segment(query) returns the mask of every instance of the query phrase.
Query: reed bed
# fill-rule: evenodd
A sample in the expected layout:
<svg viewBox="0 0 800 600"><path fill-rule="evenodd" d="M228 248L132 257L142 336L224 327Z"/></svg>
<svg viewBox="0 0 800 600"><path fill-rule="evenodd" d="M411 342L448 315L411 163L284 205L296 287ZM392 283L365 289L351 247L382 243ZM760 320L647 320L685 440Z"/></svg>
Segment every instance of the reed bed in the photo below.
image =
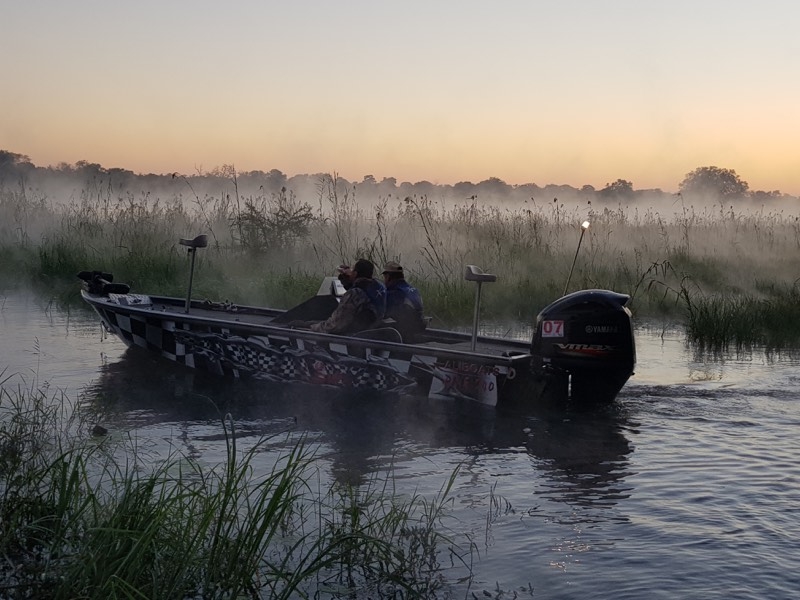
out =
<svg viewBox="0 0 800 600"><path fill-rule="evenodd" d="M34 192L0 187L0 276L6 283L21 280L42 285L65 302L76 297L75 273L82 270L104 270L137 290L182 296L188 275L186 253L176 240L207 232L211 246L198 254L195 295L244 304L268 304L286 308L314 293L322 276L333 273L336 266L365 255L379 265L390 259L401 261L412 283L420 289L434 325L464 325L471 318L474 289L463 278L464 266L472 263L499 277L483 294L484 311L499 319L531 321L540 308L562 295L574 259L576 265L569 289L606 288L629 294L635 316L668 319L690 328L690 340L715 345L730 343L727 332L754 307L762 314L763 323L747 341L744 329L740 334L745 343L762 343L765 330L781 320L781 313L793 300L792 290L800 265L800 221L790 199L772 208L743 204L694 206L677 197L665 205L566 203L558 202L480 203L474 198L459 202L422 196L357 199L354 189L341 186L335 176L323 176L312 197L297 198L292 192L243 194L232 177L230 189L213 196L190 192L162 199L148 193L113 195L88 188L75 198L58 202L37 197ZM576 249L583 219L592 222L577 256Z"/></svg>
<svg viewBox="0 0 800 600"><path fill-rule="evenodd" d="M51 393L46 386L19 387L10 392L9 377L2 378L0 388L0 595L4 598L295 598L437 598L450 582L441 559L467 566L472 546L460 547L449 538L443 520L457 471L452 474L436 498L402 497L392 491L389 478L357 487L337 484L320 491L313 454L302 441L290 446L267 471L255 460L269 440L265 438L247 449L238 449L234 424L228 419L221 422L227 446L227 462L209 467L177 454L162 461L142 460L133 443L123 436L90 435L88 417L61 395Z"/></svg>
<svg viewBox="0 0 800 600"><path fill-rule="evenodd" d="M771 352L797 348L800 337L800 290L795 282L792 286L779 288L768 285L763 297L755 297L751 295L731 296L713 294L697 297L686 295L684 299L687 310L687 338L700 350L708 350L714 352L734 350L751 350L755 346L763 347L766 351Z"/></svg>

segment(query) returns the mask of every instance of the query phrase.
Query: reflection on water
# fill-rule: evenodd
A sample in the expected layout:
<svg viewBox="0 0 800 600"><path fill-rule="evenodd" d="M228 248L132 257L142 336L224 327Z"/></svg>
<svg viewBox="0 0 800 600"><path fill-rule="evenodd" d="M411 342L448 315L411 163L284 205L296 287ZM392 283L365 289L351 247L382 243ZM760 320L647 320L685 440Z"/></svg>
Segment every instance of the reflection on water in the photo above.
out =
<svg viewBox="0 0 800 600"><path fill-rule="evenodd" d="M29 296L11 295L0 306L0 369L64 389L86 409L99 412L111 435L130 433L154 458L178 450L210 465L225 457L222 417L228 412L234 418L240 450L268 435L262 454L266 470L277 453L304 439L316 452L322 486L336 480L358 484L389 473L396 494L435 496L457 466L460 470L448 505L453 538L470 540L476 549L471 589L456 591L456 597L635 598L793 598L800 587L800 563L795 540L800 501L800 360L790 353L767 356L757 351L710 357L687 349L680 330L637 331L637 371L613 406L586 412L542 410L519 413L501 412L460 402L346 393L302 386L252 385L211 380L135 351L127 351L119 341L103 337L93 313L64 314ZM5 386L19 385L16 375Z"/></svg>
<svg viewBox="0 0 800 600"><path fill-rule="evenodd" d="M612 502L619 495L630 445L623 432L628 426L624 411L611 407L585 412L544 411L534 412L501 412L468 402L337 390L311 386L219 381L154 359L135 349L127 351L119 361L101 365L99 376L82 397L96 412L108 415L120 427L151 427L159 423L203 422L212 426L229 413L237 424L237 437L269 435L282 432L304 434L324 444L334 477L343 482L360 483L375 471L383 471L429 449L455 453L462 459L494 453L525 452L533 459L530 466L550 475L549 493L559 493L573 502Z"/></svg>
<svg viewBox="0 0 800 600"><path fill-rule="evenodd" d="M101 328L96 318L91 320L85 311L80 311L76 314L58 309L53 301L22 292L7 296L0 291L0 370L14 376L17 382L48 381L52 386L74 392L95 375L98 360L104 360L106 351L110 350L117 356L122 344L101 342Z"/></svg>

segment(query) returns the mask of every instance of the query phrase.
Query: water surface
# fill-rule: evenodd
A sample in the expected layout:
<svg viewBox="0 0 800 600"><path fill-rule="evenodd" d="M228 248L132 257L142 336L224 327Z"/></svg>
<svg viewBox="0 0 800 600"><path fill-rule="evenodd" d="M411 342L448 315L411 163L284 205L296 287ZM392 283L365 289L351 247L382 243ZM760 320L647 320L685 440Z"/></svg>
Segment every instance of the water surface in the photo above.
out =
<svg viewBox="0 0 800 600"><path fill-rule="evenodd" d="M475 544L472 587L453 586L454 597L481 596L571 598L791 598L800 590L800 556L795 538L800 516L800 360L791 354L768 356L761 352L713 358L699 357L684 345L681 332L637 328L637 372L612 407L584 412L543 411L509 414L452 401L345 393L298 386L254 386L208 379L150 357L104 335L94 314L84 310L59 311L40 298L19 292L0 294L0 367L6 387L46 382L93 409L112 434L131 433L154 458L179 450L211 465L225 457L221 416L232 414L242 446L276 433L263 455L263 468L269 469L275 454L305 436L316 448L322 484L337 480L358 484L391 472L398 492L434 496L459 465L448 527Z"/></svg>

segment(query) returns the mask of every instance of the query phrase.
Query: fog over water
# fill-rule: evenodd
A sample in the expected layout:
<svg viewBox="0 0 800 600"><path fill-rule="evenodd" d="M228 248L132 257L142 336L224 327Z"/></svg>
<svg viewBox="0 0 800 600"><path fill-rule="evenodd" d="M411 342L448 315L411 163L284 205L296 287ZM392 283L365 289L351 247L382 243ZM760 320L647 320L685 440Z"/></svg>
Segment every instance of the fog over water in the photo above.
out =
<svg viewBox="0 0 800 600"><path fill-rule="evenodd" d="M441 557L450 597L488 596L567 598L793 598L799 585L800 564L794 534L800 497L797 429L800 424L800 360L790 352L770 357L759 351L710 357L696 354L685 343L681 329L637 326L637 372L611 408L586 412L530 410L510 415L458 403L399 396L357 396L293 386L253 386L207 379L125 347L117 339L104 336L95 314L83 309L58 310L47 297L4 288L0 308L0 369L5 368L4 389L48 384L55 399L61 389L114 435L133 436L142 452L155 461L179 451L210 467L225 459L221 414L229 411L235 419L239 448L246 449L264 436L273 436L254 466L268 471L277 455L303 436L316 448L320 486L337 481L363 486L390 475L397 494L434 497L455 468L459 468L444 524L453 540L473 549L471 573Z"/></svg>
<svg viewBox="0 0 800 600"><path fill-rule="evenodd" d="M519 314L540 308L564 287L584 220L591 223L575 266L574 286L612 288L638 297L640 307L662 303L652 283L674 303L684 288L701 295L737 293L763 297L765 289L792 287L800 269L800 199L785 194L750 190L738 179L746 194L736 197L636 189L631 182L617 180L600 189L584 186L527 184L512 186L498 179L443 185L366 177L350 182L332 173L289 176L276 169L241 173L229 165L196 174L138 175L126 170L85 163L45 169L17 159L0 167L0 241L11 248L43 245L49 258L62 252L91 255L78 269L109 268L112 261L118 277L130 277L128 254L147 256L154 263L177 255L176 240L208 232L218 253L205 253L225 276L215 296L229 296L227 289L248 288L236 292L236 302L264 303L263 283L253 276L263 268L321 276L367 252L375 262L400 261L416 283L434 285L459 279L464 264L476 264L497 274L501 283L537 287L542 292L514 310ZM285 216L303 212L300 225Z"/></svg>
<svg viewBox="0 0 800 600"><path fill-rule="evenodd" d="M453 538L471 550L471 574L441 558L451 597L642 598L793 598L800 586L800 565L795 536L800 498L800 382L798 353L759 348L708 355L688 346L679 308L662 320L634 315L638 358L636 373L612 406L591 412L531 409L510 415L456 402L433 403L424 398L352 394L290 386L265 386L215 381L128 349L103 333L96 315L58 295L75 271L114 264L139 278L160 268L182 288L186 254L176 240L210 230L221 249L203 256L196 286L218 277L224 299L236 283L289 288L293 281L263 274L272 266L324 276L343 258L351 259L377 239L385 241L382 259L401 257L409 272L423 281L438 283L446 268L457 281L468 260L503 272L497 287L484 292L485 306L511 304L502 285L527 305L512 319L489 314L483 323L485 331L528 339L534 312L561 292L584 218L592 220L577 263L574 286L608 285L642 300L649 288L673 310L681 285L698 294L764 294L774 287L794 287L800 275L800 199L778 193L758 192L734 200L621 186L613 193L581 185L509 185L499 180L448 185L369 178L350 182L331 174L287 175L278 171L243 173L224 167L211 174L136 175L128 171L84 164L58 169L21 166L0 170L0 240L4 263L0 283L0 380L5 391L43 387L53 402L69 401L115 435L135 438L154 463L176 451L212 467L225 459L222 415L233 415L242 449L272 436L256 467L268 471L280 453L302 438L314 445L320 489L337 482L358 485L389 478L399 494L434 497L451 474L459 468L446 525ZM245 248L236 221L254 201L253 223L281 198L310 206L314 219L307 235L281 247ZM539 298L535 285L544 281L550 285ZM36 280L36 292L25 289L27 279ZM334 248L337 233L345 242Z"/></svg>

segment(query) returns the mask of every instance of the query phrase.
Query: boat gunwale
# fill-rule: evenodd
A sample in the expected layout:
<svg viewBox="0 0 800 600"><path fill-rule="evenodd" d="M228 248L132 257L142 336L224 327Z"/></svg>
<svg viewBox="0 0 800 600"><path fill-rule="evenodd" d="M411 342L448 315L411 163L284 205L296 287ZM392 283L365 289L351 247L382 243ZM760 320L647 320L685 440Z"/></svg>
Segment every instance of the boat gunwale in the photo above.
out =
<svg viewBox="0 0 800 600"><path fill-rule="evenodd" d="M451 360L517 367L532 358L529 344L519 340L512 340L483 336L477 338L478 344L496 346L498 350L518 350L519 354L506 356L484 352L460 350L442 347L433 344L449 342L432 340L424 343L411 343L393 342L343 335L325 333L276 325L252 323L245 321L194 315L190 313L157 310L156 303L178 308L184 307L185 300L173 297L146 295L152 303L147 305L127 305L115 303L106 295L94 294L82 289L81 293L84 300L93 307L97 306L116 313L133 314L150 317L167 314L176 322L208 322L221 327L234 325L282 337L289 337L311 341L320 340L330 343L342 343L359 347L431 356ZM242 315L280 316L286 310L240 305L235 305L242 310L256 312L224 313L231 316ZM432 334L443 333L442 337L452 339L459 343L467 343L472 338L469 334L445 330L429 329ZM201 306L201 301L193 300L191 306L200 310L212 310Z"/></svg>

